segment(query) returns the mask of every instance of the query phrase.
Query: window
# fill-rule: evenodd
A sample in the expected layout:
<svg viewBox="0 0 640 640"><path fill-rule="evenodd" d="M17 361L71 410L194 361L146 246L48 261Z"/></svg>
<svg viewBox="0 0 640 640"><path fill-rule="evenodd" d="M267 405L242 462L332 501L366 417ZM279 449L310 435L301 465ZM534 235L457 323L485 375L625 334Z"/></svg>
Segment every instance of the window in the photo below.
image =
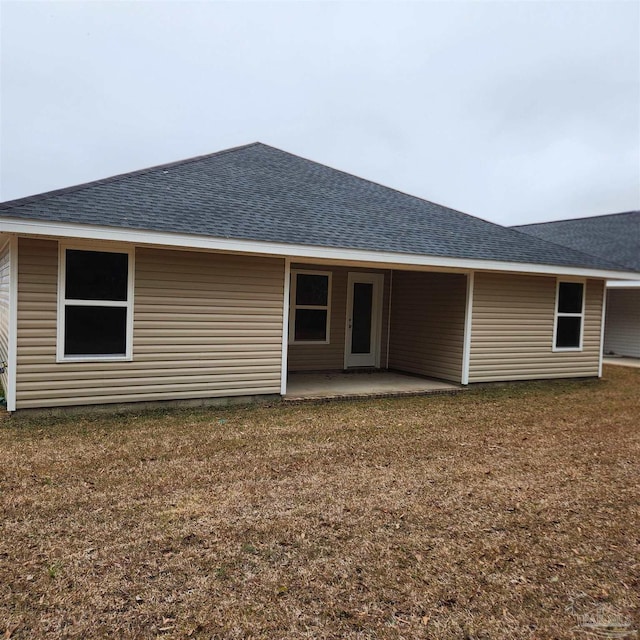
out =
<svg viewBox="0 0 640 640"><path fill-rule="evenodd" d="M290 322L290 342L329 343L330 298L331 284L331 272L303 271L292 271Z"/></svg>
<svg viewBox="0 0 640 640"><path fill-rule="evenodd" d="M132 330L133 250L119 251L89 250L61 246L59 271L58 360L114 359L119 360L131 358Z"/></svg>
<svg viewBox="0 0 640 640"><path fill-rule="evenodd" d="M561 281L557 282L556 313L554 333L554 350L582 350L582 336L584 320L584 282L566 282Z"/></svg>

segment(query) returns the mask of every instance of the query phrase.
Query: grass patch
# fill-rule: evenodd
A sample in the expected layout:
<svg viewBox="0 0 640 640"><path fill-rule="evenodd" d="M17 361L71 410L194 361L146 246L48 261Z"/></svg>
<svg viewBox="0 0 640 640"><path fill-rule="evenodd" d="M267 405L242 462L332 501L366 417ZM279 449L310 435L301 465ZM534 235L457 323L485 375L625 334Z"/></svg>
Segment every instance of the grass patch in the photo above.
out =
<svg viewBox="0 0 640 640"><path fill-rule="evenodd" d="M0 632L11 638L328 638L559 639L580 637L579 616L593 610L615 612L640 629L640 487L639 370L607 366L603 381L529 383L487 388L459 395L263 407L187 410L116 416L92 415L47 419L15 416L0 427Z"/></svg>

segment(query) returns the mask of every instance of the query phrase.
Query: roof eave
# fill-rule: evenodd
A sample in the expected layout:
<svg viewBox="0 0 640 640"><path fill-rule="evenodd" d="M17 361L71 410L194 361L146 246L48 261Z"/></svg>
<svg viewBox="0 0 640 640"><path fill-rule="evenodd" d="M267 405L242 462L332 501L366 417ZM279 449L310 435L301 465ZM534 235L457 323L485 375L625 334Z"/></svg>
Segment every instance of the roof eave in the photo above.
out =
<svg viewBox="0 0 640 640"><path fill-rule="evenodd" d="M492 271L546 275L601 278L612 280L638 280L639 273L586 267L514 262L456 257L448 257L357 249L353 249L227 238L188 234L58 222L0 217L0 232L34 236L71 239L79 241L96 241L128 243L176 248L230 252L306 260L324 260L348 262L363 262L381 265L446 269L469 271Z"/></svg>

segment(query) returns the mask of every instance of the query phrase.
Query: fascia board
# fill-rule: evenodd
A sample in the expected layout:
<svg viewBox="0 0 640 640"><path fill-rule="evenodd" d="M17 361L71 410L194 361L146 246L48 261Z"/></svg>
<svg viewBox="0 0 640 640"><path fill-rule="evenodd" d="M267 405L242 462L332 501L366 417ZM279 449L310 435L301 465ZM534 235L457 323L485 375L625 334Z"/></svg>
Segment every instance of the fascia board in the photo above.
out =
<svg viewBox="0 0 640 640"><path fill-rule="evenodd" d="M637 280L633 281L628 281L621 280L623 281L617 280L613 281L609 279L606 284L607 288L621 288L636 289L640 288L640 280L635 279Z"/></svg>
<svg viewBox="0 0 640 640"><path fill-rule="evenodd" d="M138 245L153 245L167 247L266 255L296 259L318 259L351 262L367 262L385 265L399 265L427 267L549 275L565 275L622 280L637 280L638 273L588 268L516 262L409 254L369 250L328 247L215 237L192 234L184 234L58 222L47 222L0 217L0 232L52 237L132 243Z"/></svg>

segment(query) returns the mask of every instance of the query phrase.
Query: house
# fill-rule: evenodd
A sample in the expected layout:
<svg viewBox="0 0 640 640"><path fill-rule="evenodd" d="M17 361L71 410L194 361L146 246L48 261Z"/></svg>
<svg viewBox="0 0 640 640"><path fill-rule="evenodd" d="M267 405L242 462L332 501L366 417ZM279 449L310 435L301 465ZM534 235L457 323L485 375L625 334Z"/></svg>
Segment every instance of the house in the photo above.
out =
<svg viewBox="0 0 640 640"><path fill-rule="evenodd" d="M622 213L526 225L514 227L520 231L596 256L600 256L614 262L631 271L640 271L640 210ZM640 278L634 282L613 280L608 282L607 287L604 341L604 353L622 356L640 358Z"/></svg>
<svg viewBox="0 0 640 640"><path fill-rule="evenodd" d="M0 204L0 346L8 410L96 404L286 395L288 373L306 371L390 369L459 383L600 375L602 310L606 280L638 277L610 260L568 249L350 175L259 143Z"/></svg>

